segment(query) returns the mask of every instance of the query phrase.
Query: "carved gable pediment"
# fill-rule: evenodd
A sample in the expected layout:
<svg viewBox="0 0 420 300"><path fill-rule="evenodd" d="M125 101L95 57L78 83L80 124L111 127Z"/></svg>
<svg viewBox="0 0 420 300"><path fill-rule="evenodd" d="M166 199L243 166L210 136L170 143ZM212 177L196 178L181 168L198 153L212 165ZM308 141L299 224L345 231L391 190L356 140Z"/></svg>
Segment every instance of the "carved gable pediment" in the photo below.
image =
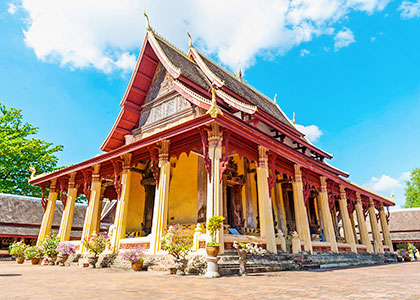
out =
<svg viewBox="0 0 420 300"><path fill-rule="evenodd" d="M143 104L138 127L132 133L136 140L153 134L193 118L195 114L199 112L196 106L191 103L176 91L173 89L173 78L160 63L154 77L149 91L144 104Z"/></svg>

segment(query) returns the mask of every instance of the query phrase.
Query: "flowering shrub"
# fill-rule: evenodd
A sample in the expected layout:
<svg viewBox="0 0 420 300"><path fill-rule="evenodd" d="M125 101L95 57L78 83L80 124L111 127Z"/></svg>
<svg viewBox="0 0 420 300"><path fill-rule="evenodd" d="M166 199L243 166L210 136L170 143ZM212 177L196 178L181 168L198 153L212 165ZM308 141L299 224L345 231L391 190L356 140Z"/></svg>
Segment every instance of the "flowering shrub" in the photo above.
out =
<svg viewBox="0 0 420 300"><path fill-rule="evenodd" d="M58 244L59 244L59 239L57 235L53 232L43 241L42 246L42 248L44 252L47 256L52 257L57 256L58 253L56 249Z"/></svg>
<svg viewBox="0 0 420 300"><path fill-rule="evenodd" d="M90 253L95 255L96 256L102 253L110 243L110 239L107 234L99 234L93 233L90 237L83 240L83 244Z"/></svg>
<svg viewBox="0 0 420 300"><path fill-rule="evenodd" d="M261 247L258 246L258 243L254 242L248 243L243 243L235 241L234 240L233 247L238 250L242 250L248 253L248 254L259 255L265 255L267 251Z"/></svg>
<svg viewBox="0 0 420 300"><path fill-rule="evenodd" d="M162 249L166 251L171 255L177 259L184 259L188 254L190 252L193 245L193 230L189 227L185 227L176 223L175 225L169 227L169 229L165 230L166 234L163 237L161 241L162 245Z"/></svg>
<svg viewBox="0 0 420 300"><path fill-rule="evenodd" d="M207 243L208 246L216 246L221 244L215 242L215 235L223 226L223 221L226 219L222 216L212 216L207 223L207 228L209 232L212 239L212 241L211 243Z"/></svg>
<svg viewBox="0 0 420 300"><path fill-rule="evenodd" d="M144 253L143 254L144 249L143 246L140 246L136 249L132 249L124 253L123 256L124 260L128 261L132 263L140 261L142 262Z"/></svg>
<svg viewBox="0 0 420 300"><path fill-rule="evenodd" d="M29 260L30 259L35 259L42 258L44 253L43 252L42 248L36 246L32 246L27 248L26 247L24 254L25 252L25 258Z"/></svg>
<svg viewBox="0 0 420 300"><path fill-rule="evenodd" d="M76 250L76 246L69 242L60 242L57 246L56 251L61 255L71 255L75 254Z"/></svg>
<svg viewBox="0 0 420 300"><path fill-rule="evenodd" d="M409 258L410 256L408 251L404 249L400 249L398 250L397 251L397 256L404 259L405 258Z"/></svg>
<svg viewBox="0 0 420 300"><path fill-rule="evenodd" d="M22 242L13 242L9 247L10 254L18 258L23 258L25 255L25 250L27 249L28 245L27 245Z"/></svg>

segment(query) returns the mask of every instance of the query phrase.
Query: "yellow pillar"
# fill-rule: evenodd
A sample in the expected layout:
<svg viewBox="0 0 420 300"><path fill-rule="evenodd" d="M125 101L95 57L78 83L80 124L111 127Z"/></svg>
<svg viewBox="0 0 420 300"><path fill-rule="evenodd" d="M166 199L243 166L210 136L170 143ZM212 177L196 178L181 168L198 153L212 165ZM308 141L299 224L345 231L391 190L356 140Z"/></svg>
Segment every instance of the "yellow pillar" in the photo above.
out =
<svg viewBox="0 0 420 300"><path fill-rule="evenodd" d="M392 240L391 239L388 224L387 219L385 213L383 204L381 203L379 214L380 214L380 218L382 230L382 233L385 245L387 245L388 246L390 251L393 252Z"/></svg>
<svg viewBox="0 0 420 300"><path fill-rule="evenodd" d="M56 203L57 196L58 194L56 190L56 183L57 179L52 179L50 183L49 190L49 194L48 199L47 206L44 213L40 229L37 241L37 246L40 246L46 237L50 234Z"/></svg>
<svg viewBox="0 0 420 300"><path fill-rule="evenodd" d="M381 235L380 234L379 227L377 222L377 218L375 212L374 202L370 197L369 199L369 207L368 212L369 210L369 216L372 233L374 245L374 249L375 253L384 253Z"/></svg>
<svg viewBox="0 0 420 300"><path fill-rule="evenodd" d="M369 239L367 227L364 216L361 197L359 193L356 193L356 202L355 207L358 225L360 236L362 242L367 248L367 252L372 253L373 253L373 250L372 245Z"/></svg>
<svg viewBox="0 0 420 300"><path fill-rule="evenodd" d="M159 183L156 187L153 216L151 239L150 250L154 254L158 253L161 249L161 241L163 234L164 230L167 226L168 208L169 185L170 177L170 164L168 155L170 140L164 140L159 142L160 147L159 152L159 166L160 170L159 179Z"/></svg>
<svg viewBox="0 0 420 300"><path fill-rule="evenodd" d="M131 154L124 154L122 158L123 158L123 169L121 175L121 194L118 200L115 218L114 224L115 226L115 230L112 237L112 248L115 253L119 251L120 245L120 240L126 238L126 226L130 191L132 171L130 170L131 162Z"/></svg>
<svg viewBox="0 0 420 300"><path fill-rule="evenodd" d="M313 252L310 232L308 219L307 212L305 206L304 200L303 189L302 175L300 165L294 164L295 176L293 184L294 205L296 225L297 232L299 236L300 240L304 241L304 247L305 251L312 253Z"/></svg>
<svg viewBox="0 0 420 300"><path fill-rule="evenodd" d="M350 220L347 207L347 202L345 188L343 185L340 185L340 192L339 207L344 231L345 239L348 244L350 244L352 252L357 253L357 248L355 242L353 231Z"/></svg>
<svg viewBox="0 0 420 300"><path fill-rule="evenodd" d="M358 244L358 240L356 231L354 219L354 215L352 211L349 215L349 216L351 223L352 230L354 238L356 244Z"/></svg>
<svg viewBox="0 0 420 300"><path fill-rule="evenodd" d="M273 253L277 253L276 241L275 236L273 217L272 210L272 203L270 199L270 194L268 182L269 173L268 172L268 165L267 148L258 145L259 157L259 161L257 169L257 176L258 198L259 213L260 225L260 231L261 237L266 239L267 246L267 250Z"/></svg>
<svg viewBox="0 0 420 300"><path fill-rule="evenodd" d="M77 196L77 187L75 186L75 182L76 172L70 174L68 186L66 205L63 209L62 219L60 227L59 232L60 241L66 241L70 240L72 223L73 219L75 205L75 201Z"/></svg>
<svg viewBox="0 0 420 300"><path fill-rule="evenodd" d="M210 180L208 180L207 193L206 222L213 216L223 216L223 187L222 183L220 179L220 167L219 163L222 156L222 143L223 139L221 131L218 124L212 123L208 138L208 155L211 161L211 169ZM216 238L216 242L220 244L220 253L224 253L224 229L218 231ZM208 231L208 230L206 230L208 238L209 243L211 238Z"/></svg>
<svg viewBox="0 0 420 300"><path fill-rule="evenodd" d="M321 187L321 191L318 197L323 227L325 239L331 244L331 251L337 253L338 251L337 243L332 219L328 199L327 185L326 178L323 176L320 177Z"/></svg>
<svg viewBox="0 0 420 300"><path fill-rule="evenodd" d="M84 253L84 249L83 242L84 239L89 237L95 231L97 227L98 217L98 210L101 209L99 205L100 203L101 188L100 171L100 164L98 164L93 166L93 172L92 177L90 197L88 206L86 212L82 236L81 239L82 243L81 248L81 252Z"/></svg>

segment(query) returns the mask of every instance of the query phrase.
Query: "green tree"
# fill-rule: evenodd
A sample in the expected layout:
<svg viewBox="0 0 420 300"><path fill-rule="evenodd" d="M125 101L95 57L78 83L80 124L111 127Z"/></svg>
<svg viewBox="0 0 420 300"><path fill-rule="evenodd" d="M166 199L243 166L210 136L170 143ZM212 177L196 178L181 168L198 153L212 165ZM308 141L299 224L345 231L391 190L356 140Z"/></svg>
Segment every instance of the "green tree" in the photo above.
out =
<svg viewBox="0 0 420 300"><path fill-rule="evenodd" d="M409 181L407 182L407 186L405 192L406 199L405 206L406 208L419 207L420 207L420 168L416 168L411 172Z"/></svg>
<svg viewBox="0 0 420 300"><path fill-rule="evenodd" d="M28 185L28 180L30 176L29 166L34 166L38 174L41 173L53 171L56 167L58 159L54 154L58 151L62 151L63 147L62 145L55 146L51 143L33 137L38 131L39 128L27 122L23 122L23 116L20 109L12 108L8 108L0 102L0 192L13 194L41 197L41 188Z"/></svg>

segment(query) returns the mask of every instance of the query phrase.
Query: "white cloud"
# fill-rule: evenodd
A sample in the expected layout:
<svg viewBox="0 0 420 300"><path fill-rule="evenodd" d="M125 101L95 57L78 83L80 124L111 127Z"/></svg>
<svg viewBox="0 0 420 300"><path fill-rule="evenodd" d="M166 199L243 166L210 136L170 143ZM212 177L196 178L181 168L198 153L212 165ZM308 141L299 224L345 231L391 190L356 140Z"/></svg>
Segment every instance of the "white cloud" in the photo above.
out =
<svg viewBox="0 0 420 300"><path fill-rule="evenodd" d="M98 0L20 0L19 4L28 14L25 23L24 35L26 44L33 49L39 59L60 64L72 68L94 67L104 72L111 72L117 69L130 70L133 66L133 55L137 54L144 35L144 19L142 15L144 8L149 13L151 24L160 33L177 45L187 46L186 30L190 31L197 47L209 54L215 55L220 61L235 70L240 60L244 70L255 62L256 57L271 58L284 53L303 42L307 42L321 35L332 35L336 30L335 26L352 11L359 11L369 14L382 10L387 4L389 0L266 0L262 6L260 1L248 0L180 1L110 0L106 1ZM337 34L336 39L347 32L347 39L335 40L339 48L355 41L348 38L350 30Z"/></svg>
<svg viewBox="0 0 420 300"><path fill-rule="evenodd" d="M305 134L305 137L311 142L315 142L322 136L323 132L315 125L303 126L304 125L295 124L295 126L301 133Z"/></svg>
<svg viewBox="0 0 420 300"><path fill-rule="evenodd" d="M405 19L409 19L413 18L420 17L420 0L416 1L418 2L403 1L398 9L399 10L401 11L401 17Z"/></svg>
<svg viewBox="0 0 420 300"><path fill-rule="evenodd" d="M8 6L7 12L12 15L14 15L17 11L18 7L14 4L13 3L9 3Z"/></svg>
<svg viewBox="0 0 420 300"><path fill-rule="evenodd" d="M346 28L344 28L344 29L338 32L334 38L335 44L334 43L335 51L337 51L341 48L349 46L351 43L355 42L354 36L352 31L350 29Z"/></svg>
<svg viewBox="0 0 420 300"><path fill-rule="evenodd" d="M370 38L371 42L374 42L376 39L376 37L372 37Z"/></svg>
<svg viewBox="0 0 420 300"><path fill-rule="evenodd" d="M395 197L394 199L397 207L403 207L405 202L405 192L406 182L410 177L410 172L404 172L399 176L395 178L385 174L378 178L373 176L370 181L363 185L371 190L379 193L389 197L390 197L392 193Z"/></svg>
<svg viewBox="0 0 420 300"><path fill-rule="evenodd" d="M310 54L310 51L306 49L301 49L300 54L300 56L304 57L305 56Z"/></svg>
<svg viewBox="0 0 420 300"><path fill-rule="evenodd" d="M402 173L400 177L398 179L401 181L405 182L409 180L410 180L411 174L411 172L406 172Z"/></svg>
<svg viewBox="0 0 420 300"><path fill-rule="evenodd" d="M373 191L385 193L383 192L393 192L398 189L400 189L403 185L399 180L391 177L387 175L383 174L380 178L374 177L372 177L370 181L367 185L368 188L373 190Z"/></svg>

